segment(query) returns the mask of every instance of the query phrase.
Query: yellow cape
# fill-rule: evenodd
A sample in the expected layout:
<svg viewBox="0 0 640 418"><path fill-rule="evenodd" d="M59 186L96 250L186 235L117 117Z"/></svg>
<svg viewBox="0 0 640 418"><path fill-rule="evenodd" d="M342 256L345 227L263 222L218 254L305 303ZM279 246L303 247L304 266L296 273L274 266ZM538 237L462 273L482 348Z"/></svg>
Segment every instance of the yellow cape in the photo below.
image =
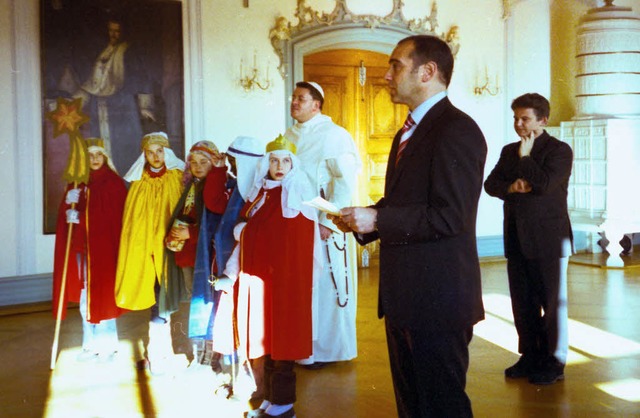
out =
<svg viewBox="0 0 640 418"><path fill-rule="evenodd" d="M182 191L182 170L169 170L160 177L150 177L146 170L139 181L132 182L125 204L116 278L115 293L117 306L130 310L142 310L153 306L155 302L154 288L157 277L161 284L167 278L164 254L164 239L169 226L171 215L180 198Z"/></svg>

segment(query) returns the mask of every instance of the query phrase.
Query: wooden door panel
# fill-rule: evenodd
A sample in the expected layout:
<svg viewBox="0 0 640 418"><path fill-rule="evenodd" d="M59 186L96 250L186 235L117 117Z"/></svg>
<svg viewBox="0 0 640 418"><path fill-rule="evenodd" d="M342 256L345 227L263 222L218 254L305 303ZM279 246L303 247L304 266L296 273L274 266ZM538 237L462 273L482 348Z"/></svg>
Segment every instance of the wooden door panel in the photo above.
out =
<svg viewBox="0 0 640 418"><path fill-rule="evenodd" d="M335 122L349 131L356 142L363 164L363 168L359 176L355 204L363 206L370 205L376 202L383 196L387 161L389 152L394 136L404 121L407 111L406 106L392 104L387 83L384 76L388 68L388 59L386 55L368 51L344 50L332 50L309 55L304 58L304 79L318 82L325 92L324 114L330 116ZM377 242L367 245L370 257L376 258L379 249ZM359 74L361 66L366 67L366 81L363 87L359 82ZM358 247L358 263L361 264L362 248Z"/></svg>
<svg viewBox="0 0 640 418"><path fill-rule="evenodd" d="M346 128L353 136L354 130L354 104L352 98L354 94L353 79L353 69L348 67L339 67L323 65L305 65L304 76L306 80L314 81L321 85L325 94L325 98L322 113L332 118L335 123Z"/></svg>

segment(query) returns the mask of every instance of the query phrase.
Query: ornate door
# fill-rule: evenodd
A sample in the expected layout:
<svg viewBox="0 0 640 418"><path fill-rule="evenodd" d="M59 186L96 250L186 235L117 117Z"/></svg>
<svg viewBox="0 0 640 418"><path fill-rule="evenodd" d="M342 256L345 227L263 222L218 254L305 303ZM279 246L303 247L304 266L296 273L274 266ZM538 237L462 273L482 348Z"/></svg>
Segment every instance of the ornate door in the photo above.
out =
<svg viewBox="0 0 640 418"><path fill-rule="evenodd" d="M408 109L403 105L396 105L391 102L387 82L383 79L388 67L388 56L374 52L358 50L330 50L309 55L304 58L304 80L317 82L322 86L325 93L325 100L323 112L350 132L356 142L364 166L359 176L355 204L363 206L372 204L382 197L384 192L384 178L389 151L395 134L402 125ZM378 248L377 243L372 243L368 247L370 257L377 258ZM359 265L362 265L362 248L358 248Z"/></svg>

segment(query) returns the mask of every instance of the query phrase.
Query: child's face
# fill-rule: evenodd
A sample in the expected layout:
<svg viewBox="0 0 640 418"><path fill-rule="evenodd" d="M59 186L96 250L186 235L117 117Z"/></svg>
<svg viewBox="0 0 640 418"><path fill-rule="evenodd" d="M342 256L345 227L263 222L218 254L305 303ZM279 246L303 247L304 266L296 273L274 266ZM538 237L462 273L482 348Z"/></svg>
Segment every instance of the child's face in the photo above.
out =
<svg viewBox="0 0 640 418"><path fill-rule="evenodd" d="M104 165L105 161L105 156L100 151L96 151L94 152L89 152L89 165L91 170L99 170Z"/></svg>
<svg viewBox="0 0 640 418"><path fill-rule="evenodd" d="M280 181L291 171L292 167L292 160L290 155L286 154L282 155L282 154L271 153L269 157L269 177L273 180Z"/></svg>
<svg viewBox="0 0 640 418"><path fill-rule="evenodd" d="M165 163L165 159L164 146L157 144L151 144L146 147L144 152L146 160L150 166L156 169L159 169L163 167Z"/></svg>
<svg viewBox="0 0 640 418"><path fill-rule="evenodd" d="M197 153L194 153L189 157L190 169L192 175L196 178L201 179L207 176L212 167L212 163L209 159L202 155Z"/></svg>

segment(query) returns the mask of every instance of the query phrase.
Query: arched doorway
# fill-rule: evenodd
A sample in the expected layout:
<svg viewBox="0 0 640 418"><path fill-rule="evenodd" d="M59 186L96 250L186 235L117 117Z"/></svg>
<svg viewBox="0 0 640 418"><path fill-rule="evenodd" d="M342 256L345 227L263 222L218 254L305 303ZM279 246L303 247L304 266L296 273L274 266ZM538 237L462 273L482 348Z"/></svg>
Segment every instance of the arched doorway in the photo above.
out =
<svg viewBox="0 0 640 418"><path fill-rule="evenodd" d="M383 194L385 173L388 154L394 134L404 121L407 109L403 106L396 106L391 102L387 84L383 77L388 67L388 56L399 41L408 36L421 33L434 35L437 27L437 5L433 3L430 15L422 19L406 20L402 14L403 0L393 0L393 9L387 16L358 15L348 10L345 0L336 0L336 5L332 13L320 13L307 6L303 0L299 0L294 16L299 20L295 27L283 17L277 18L270 34L271 42L280 59L279 71L285 80L285 98L290 98L297 81L310 80L320 82L325 92L325 107L323 112L351 132L358 146L363 163L363 169L359 178L356 199L357 205L367 205L377 201ZM377 243L373 243L368 250L372 258L378 254ZM293 124L288 107L284 109L288 126ZM362 262L362 249L358 248L358 265ZM457 38L443 35L450 42L457 43ZM361 77L362 67L366 68L366 80Z"/></svg>

